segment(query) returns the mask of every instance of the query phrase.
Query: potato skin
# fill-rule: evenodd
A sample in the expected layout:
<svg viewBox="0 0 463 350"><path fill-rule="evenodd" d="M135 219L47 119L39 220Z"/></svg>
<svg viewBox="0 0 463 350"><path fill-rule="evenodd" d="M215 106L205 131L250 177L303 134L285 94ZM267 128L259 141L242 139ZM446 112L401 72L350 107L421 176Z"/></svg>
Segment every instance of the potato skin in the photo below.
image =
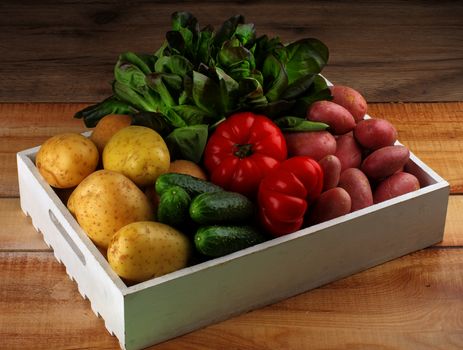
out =
<svg viewBox="0 0 463 350"><path fill-rule="evenodd" d="M131 116L125 115L110 114L106 116L101 119L93 130L90 139L94 142L97 147L101 155L105 146L109 140L117 131L130 125L132 120Z"/></svg>
<svg viewBox="0 0 463 350"><path fill-rule="evenodd" d="M317 199L311 209L308 220L310 224L315 224L323 222L349 213L351 209L351 199L347 191L340 187L336 187L322 193Z"/></svg>
<svg viewBox="0 0 463 350"><path fill-rule="evenodd" d="M154 212L151 204L145 195L135 184L122 174L116 172L105 170L99 170L90 175L75 188L68 201L67 206L70 211L76 218L82 228L95 244L106 249L110 241L115 232L125 225L137 221L154 220Z"/></svg>
<svg viewBox="0 0 463 350"><path fill-rule="evenodd" d="M360 169L354 168L350 168L343 171L340 177L338 186L346 190L349 194L351 198L352 205L351 206L351 212L367 207L373 204L373 196L371 186L367 177Z"/></svg>
<svg viewBox="0 0 463 350"><path fill-rule="evenodd" d="M187 237L170 226L157 222L146 221L142 222L135 222L121 228L113 237L108 248L108 260L110 265L119 276L131 282L140 282L172 272L180 269L186 267L191 251L191 244Z"/></svg>
<svg viewBox="0 0 463 350"><path fill-rule="evenodd" d="M356 126L354 130L354 136L358 143L364 147L370 150L375 150L384 147L393 145L397 139L398 136L395 127L391 123L386 120L382 119L366 119L359 122Z"/></svg>
<svg viewBox="0 0 463 350"><path fill-rule="evenodd" d="M409 173L403 172L397 172L379 183L374 192L374 203L378 203L419 189L420 185L418 179L413 175Z"/></svg>
<svg viewBox="0 0 463 350"><path fill-rule="evenodd" d="M338 184L341 172L341 163L339 159L334 155L329 155L324 157L318 162L321 167L323 171L324 178L323 179L323 191L333 188L338 186Z"/></svg>
<svg viewBox="0 0 463 350"><path fill-rule="evenodd" d="M351 113L346 109L340 105L329 101L318 101L313 103L308 110L307 119L311 121L322 122L330 126L330 130L333 134L338 135L344 134L354 129L356 123Z"/></svg>
<svg viewBox="0 0 463 350"><path fill-rule="evenodd" d="M367 112L367 103L364 97L357 91L351 87L339 85L336 85L329 88L333 97L332 103L333 102L340 105L347 109L352 115L357 123L362 120Z"/></svg>
<svg viewBox="0 0 463 350"><path fill-rule="evenodd" d="M104 169L116 171L122 173L139 186L146 186L154 183L158 176L168 171L170 164L170 155L166 144L160 135L152 129L141 126L130 126L120 130L110 138L103 151L103 163Z"/></svg>
<svg viewBox="0 0 463 350"><path fill-rule="evenodd" d="M337 144L337 148L335 154L339 159L341 163L341 171L350 168L355 168L359 167L362 161L362 151L360 147L353 136L352 133L348 133L337 138L336 142Z"/></svg>
<svg viewBox="0 0 463 350"><path fill-rule="evenodd" d="M188 160L179 159L174 161L170 163L170 166L168 172L171 173L178 173L190 175L198 178L203 180L207 180L207 176L203 169L200 166L193 162Z"/></svg>
<svg viewBox="0 0 463 350"><path fill-rule="evenodd" d="M369 178L378 180L389 176L400 170L407 162L409 158L409 150L404 146L397 145L393 146L387 146L379 149L373 152L367 157L366 157L361 166L361 169Z"/></svg>
<svg viewBox="0 0 463 350"><path fill-rule="evenodd" d="M86 137L76 133L63 133L52 137L44 142L36 156L36 167L47 183L56 188L71 188L76 186L86 177L95 170L98 164L99 156L98 151L94 143Z"/></svg>
<svg viewBox="0 0 463 350"><path fill-rule="evenodd" d="M312 158L317 161L326 156L335 153L336 149L336 141L333 135L326 131L314 131L310 132L303 132L285 133L285 137L289 156L307 156Z"/></svg>

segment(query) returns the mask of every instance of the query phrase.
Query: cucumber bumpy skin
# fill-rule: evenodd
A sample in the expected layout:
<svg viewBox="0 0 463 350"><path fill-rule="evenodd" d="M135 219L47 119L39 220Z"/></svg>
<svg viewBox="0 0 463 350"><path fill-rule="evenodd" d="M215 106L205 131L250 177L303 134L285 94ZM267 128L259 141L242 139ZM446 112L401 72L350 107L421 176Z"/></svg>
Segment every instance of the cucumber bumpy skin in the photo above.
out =
<svg viewBox="0 0 463 350"><path fill-rule="evenodd" d="M253 216L255 211L253 203L245 196L234 192L222 191L220 192L204 193L197 196L192 200L189 211L191 218L196 222L203 225L222 224L243 224L249 221Z"/></svg>
<svg viewBox="0 0 463 350"><path fill-rule="evenodd" d="M266 240L265 236L258 232L257 230L250 226L223 226L216 225L212 226L203 226L198 229L194 237L195 248L203 255L211 257L218 257L226 255L249 247L265 241Z"/></svg>
<svg viewBox="0 0 463 350"><path fill-rule="evenodd" d="M223 189L219 186L207 181L199 179L190 175L175 173L167 173L159 176L156 181L155 185L155 189L158 195L162 196L163 193L173 186L178 186L182 188L192 197L194 197L202 193L214 192L223 191Z"/></svg>
<svg viewBox="0 0 463 350"><path fill-rule="evenodd" d="M165 191L160 197L157 213L157 218L159 222L178 228L182 228L188 225L190 221L189 212L189 207L191 202L191 198L187 192L182 188L178 186L172 186Z"/></svg>

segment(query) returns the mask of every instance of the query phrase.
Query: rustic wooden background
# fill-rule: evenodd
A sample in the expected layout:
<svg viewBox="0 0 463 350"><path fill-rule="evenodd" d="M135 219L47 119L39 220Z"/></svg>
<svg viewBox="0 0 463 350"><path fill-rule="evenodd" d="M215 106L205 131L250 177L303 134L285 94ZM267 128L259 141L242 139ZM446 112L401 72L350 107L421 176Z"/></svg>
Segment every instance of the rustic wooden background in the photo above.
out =
<svg viewBox="0 0 463 350"><path fill-rule="evenodd" d="M57 263L51 251L20 210L16 168L16 152L39 145L49 137L61 132L80 132L84 130L82 122L71 116L89 103L98 101L109 94L113 66L119 53L126 51L153 51L162 43L164 34L170 28L170 14L176 10L190 10L204 25L210 23L216 26L233 14L240 13L257 26L258 32L278 35L286 41L311 36L323 40L331 50L330 62L324 73L333 82L353 86L362 92L371 103L368 108L372 116L388 119L397 127L401 141L450 183L451 190L444 240L439 244L270 306L260 309L156 346L152 349L305 349L309 346L315 349L463 349L463 218L463 33L463 1L181 1L66 1L0 0L0 211L0 349L118 349L117 339L106 332L102 320L92 313L88 300L82 299L75 284L67 277L64 266Z"/></svg>
<svg viewBox="0 0 463 350"><path fill-rule="evenodd" d="M217 26L233 14L244 14L248 22L254 22L259 33L278 35L287 42L307 36L319 38L329 46L331 53L329 65L324 72L334 82L350 85L362 91L370 102L403 101L463 101L463 1L207 1L109 1L105 0L69 1L31 1L1 0L0 5L0 102L95 102L110 94L112 68L118 55L124 51L153 51L161 45L165 33L170 27L170 14L177 10L188 10L195 14L202 25L211 24Z"/></svg>

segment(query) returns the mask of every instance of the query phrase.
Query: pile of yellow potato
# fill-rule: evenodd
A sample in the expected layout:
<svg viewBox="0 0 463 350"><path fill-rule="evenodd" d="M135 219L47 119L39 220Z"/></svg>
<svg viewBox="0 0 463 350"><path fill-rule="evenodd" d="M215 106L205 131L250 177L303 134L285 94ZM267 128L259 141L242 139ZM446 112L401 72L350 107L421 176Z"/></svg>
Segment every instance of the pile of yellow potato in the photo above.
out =
<svg viewBox="0 0 463 350"><path fill-rule="evenodd" d="M186 236L171 227L155 221L155 199L149 195L158 176L167 172L184 172L201 177L205 174L196 164L185 161L178 161L171 163L168 149L162 137L153 130L145 127L130 125L130 118L126 116L112 115L102 119L89 138L75 133L67 133L53 136L42 145L36 157L36 166L43 178L53 187L60 189L73 189L67 201L67 206L87 235L103 252L107 252L108 262L117 274L130 283L143 281L186 267L191 251L190 242Z"/></svg>

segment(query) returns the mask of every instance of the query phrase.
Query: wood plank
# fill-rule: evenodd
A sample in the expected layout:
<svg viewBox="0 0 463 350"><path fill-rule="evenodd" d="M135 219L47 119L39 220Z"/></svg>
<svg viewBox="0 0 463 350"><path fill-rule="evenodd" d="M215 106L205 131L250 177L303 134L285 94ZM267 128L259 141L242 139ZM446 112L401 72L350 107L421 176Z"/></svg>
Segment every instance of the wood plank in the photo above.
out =
<svg viewBox="0 0 463 350"><path fill-rule="evenodd" d="M430 104L426 103L400 104L369 104L369 112L373 117L387 119L397 128L400 141L407 146L423 161L451 184L451 193L463 193L463 161L461 156L463 152L463 111L463 102L447 104Z"/></svg>
<svg viewBox="0 0 463 350"><path fill-rule="evenodd" d="M256 25L259 34L279 35L285 42L307 37L316 37L324 41L330 49L330 62L324 73L336 83L350 85L362 91L369 101L463 101L462 85L463 33L463 4L457 1L445 2L400 1L396 0L384 2L358 1L353 3L340 1L269 1L264 3L260 1L190 1L175 5L168 1L113 2L108 0L96 1L62 2L49 1L27 2L7 0L0 3L2 18L0 34L3 64L0 68L0 102L64 102L97 101L109 95L113 66L119 54L125 51L153 52L162 44L166 30L170 30L170 14L176 10L189 10L197 16L202 26L209 23L217 26L232 15L240 13Z"/></svg>
<svg viewBox="0 0 463 350"><path fill-rule="evenodd" d="M450 183L452 193L463 193L463 160L461 156L463 152L463 128L461 122L463 118L463 102L451 103L428 104L424 103L396 104L390 103L369 105L369 113L375 117L388 119L395 125L399 133L399 139L427 164L436 171ZM81 132L85 129L81 120L73 119L73 114L87 104L13 104L5 103L0 105L0 172L4 179L0 184L0 197L9 197L18 196L18 190L16 168L16 152L39 145L49 137L61 132Z"/></svg>
<svg viewBox="0 0 463 350"><path fill-rule="evenodd" d="M81 120L72 118L75 112L87 106L87 103L0 103L0 129L2 129L3 136L33 136L37 134L43 136L55 134L58 130L65 131L74 131L84 126ZM3 129L10 129L8 133Z"/></svg>
<svg viewBox="0 0 463 350"><path fill-rule="evenodd" d="M31 220L20 210L19 198L0 198L0 225L2 229L0 232L0 251L33 251L49 250L43 240L42 235L36 232L32 225ZM446 225L444 233L444 240L437 246L448 247L463 246L463 218L461 214L463 211L463 196L459 195L453 195L449 197L449 201Z"/></svg>
<svg viewBox="0 0 463 350"><path fill-rule="evenodd" d="M444 234L444 238L442 242L437 245L439 246L455 246L463 247L463 195L451 195L449 198Z"/></svg>
<svg viewBox="0 0 463 350"><path fill-rule="evenodd" d="M270 349L275 348L296 349L354 349L460 349L463 345L463 332L461 318L463 308L461 271L463 264L461 250L425 250L380 266L268 307L247 314L160 345L155 349L162 350L185 348L192 349L240 348L253 349Z"/></svg>
<svg viewBox="0 0 463 350"><path fill-rule="evenodd" d="M0 251L39 250L37 251L46 250L51 251L43 240L42 235L36 231L32 225L31 220L22 212L18 198L0 198L0 224L1 228L0 235Z"/></svg>
<svg viewBox="0 0 463 350"><path fill-rule="evenodd" d="M0 221L2 229L0 233L0 251L40 250L48 249L46 245L43 241L41 234L37 233L33 227L30 220L21 210L18 198L0 198ZM447 217L446 225L444 233L444 240L438 246L463 246L463 217L459 214L463 212L463 196L450 196Z"/></svg>
<svg viewBox="0 0 463 350"><path fill-rule="evenodd" d="M69 279L65 272L65 268L56 261L51 253L45 252L41 253L0 253L0 278L2 282L0 286L0 338L4 349L68 349L75 348L114 349L118 348L118 343L115 337L111 337L104 327L104 323L101 318L97 318L90 308L89 300L84 300L78 292L76 284Z"/></svg>
<svg viewBox="0 0 463 350"><path fill-rule="evenodd" d="M14 197L19 195L16 160L16 153L22 150L37 146L41 144L48 138L59 133L68 132L82 132L86 130L81 120L72 118L76 111L84 108L87 104L67 104L63 103L59 104L6 104L0 104L0 174L2 174L2 180L0 183L0 197Z"/></svg>
<svg viewBox="0 0 463 350"><path fill-rule="evenodd" d="M463 324L460 319L463 312L463 281L461 274L463 267L462 249L427 249L393 261L270 306L260 309L152 347L150 349L266 349L273 348L306 349L309 343L311 349L344 348L346 344L352 344L353 348L456 349L463 347ZM51 253L0 253L0 335L3 347L10 349L39 348L81 348L104 349L117 348L117 341L107 333L101 320L92 313L88 302L80 297L75 284L68 279L63 266L58 264Z"/></svg>

